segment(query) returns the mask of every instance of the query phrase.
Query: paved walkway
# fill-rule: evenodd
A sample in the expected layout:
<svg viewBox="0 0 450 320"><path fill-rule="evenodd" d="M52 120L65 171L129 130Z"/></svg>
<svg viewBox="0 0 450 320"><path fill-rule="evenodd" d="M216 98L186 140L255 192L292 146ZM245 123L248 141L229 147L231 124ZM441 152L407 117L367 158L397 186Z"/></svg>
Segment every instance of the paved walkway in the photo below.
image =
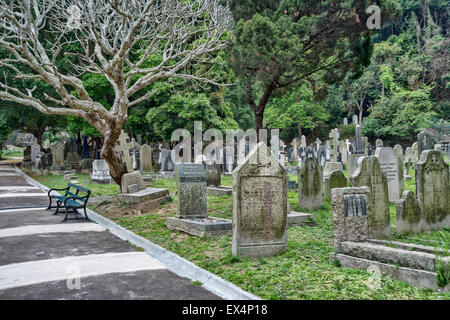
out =
<svg viewBox="0 0 450 320"><path fill-rule="evenodd" d="M48 203L47 194L29 183L14 171L13 167L0 164L0 299L172 299L176 300L205 299L220 299L215 295L200 286L192 284L191 280L180 277L167 269L165 265L112 234L97 224L83 220L60 223L64 215L52 216L53 210L44 210Z"/></svg>

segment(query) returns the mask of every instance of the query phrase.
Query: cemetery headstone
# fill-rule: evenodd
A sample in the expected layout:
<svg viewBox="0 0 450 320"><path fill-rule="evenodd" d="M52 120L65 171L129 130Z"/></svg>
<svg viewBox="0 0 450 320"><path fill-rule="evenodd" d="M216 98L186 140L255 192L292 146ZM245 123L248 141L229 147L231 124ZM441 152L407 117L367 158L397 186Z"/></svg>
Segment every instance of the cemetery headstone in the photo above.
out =
<svg viewBox="0 0 450 320"><path fill-rule="evenodd" d="M325 197L329 199L331 198L331 193L333 189L338 188L343 188L347 187L347 179L342 171L333 171L330 175L329 177L325 178L324 185L325 183Z"/></svg>
<svg viewBox="0 0 450 320"><path fill-rule="evenodd" d="M381 139L377 139L375 143L376 147L376 148L380 148L384 146L383 140Z"/></svg>
<svg viewBox="0 0 450 320"><path fill-rule="evenodd" d="M133 143L129 140L128 134L127 134L122 130L116 145L115 149L114 149L119 158L126 166L127 173L132 173L133 171L133 160L131 154L130 156L130 151L133 147Z"/></svg>
<svg viewBox="0 0 450 320"><path fill-rule="evenodd" d="M92 182L95 183L103 184L107 184L111 183L111 178L109 170L109 167L105 160L99 159L97 159L93 161L92 166L93 171L91 177Z"/></svg>
<svg viewBox="0 0 450 320"><path fill-rule="evenodd" d="M389 202L387 177L382 171L378 158L374 156L358 158L358 167L355 173L349 178L353 187L370 187L370 210L368 211L369 227L369 234L371 238L380 239L388 238L391 236L390 223Z"/></svg>
<svg viewBox="0 0 450 320"><path fill-rule="evenodd" d="M416 188L417 197L421 211L423 222L422 230L437 230L450 225L450 202L449 165L445 163L441 152L433 150L426 150L422 152L420 160L416 166Z"/></svg>
<svg viewBox="0 0 450 320"><path fill-rule="evenodd" d="M423 151L427 150L431 150L434 149L434 140L432 136L428 133L424 131L422 131L417 135L418 151L418 160L420 160L421 155Z"/></svg>
<svg viewBox="0 0 450 320"><path fill-rule="evenodd" d="M317 158L306 158L299 169L298 179L299 191L299 206L313 210L320 208L323 204L323 176L322 169L319 165Z"/></svg>
<svg viewBox="0 0 450 320"><path fill-rule="evenodd" d="M395 154L392 148L388 147L381 147L376 149L375 154L379 161L382 170L386 175L388 184L389 200L391 202L395 202L399 200L403 192L403 181L404 177L403 172L403 165L401 161Z"/></svg>
<svg viewBox="0 0 450 320"><path fill-rule="evenodd" d="M250 152L243 162L233 172L233 230L232 251L233 255L247 257L270 256L285 251L287 247L287 235L286 231L287 217L287 175L285 171L279 164L278 160L273 157L270 151L264 143L260 141Z"/></svg>
<svg viewBox="0 0 450 320"><path fill-rule="evenodd" d="M332 190L332 206L335 252L341 252L340 244L343 242L350 241L360 242L368 240L370 237L369 228L370 196L370 189L367 187L362 187L360 188L337 188Z"/></svg>
<svg viewBox="0 0 450 320"><path fill-rule="evenodd" d="M420 220L421 222L420 207L418 201L415 196L413 191L404 191L402 197L396 204L396 233L401 234L408 232L418 233L421 231Z"/></svg>
<svg viewBox="0 0 450 320"><path fill-rule="evenodd" d="M140 157L141 165L143 172L149 172L153 170L152 161L152 150L150 146L146 144L145 144L140 147Z"/></svg>

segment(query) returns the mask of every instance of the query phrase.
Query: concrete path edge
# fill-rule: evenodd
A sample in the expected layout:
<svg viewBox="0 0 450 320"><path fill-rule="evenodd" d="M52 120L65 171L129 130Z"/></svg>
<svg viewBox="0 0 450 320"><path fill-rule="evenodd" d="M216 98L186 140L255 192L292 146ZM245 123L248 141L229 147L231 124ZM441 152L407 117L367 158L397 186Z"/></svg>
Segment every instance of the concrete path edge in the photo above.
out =
<svg viewBox="0 0 450 320"><path fill-rule="evenodd" d="M188 278L194 281L200 281L204 288L226 300L262 300L257 296L248 292L237 286L181 257L142 237L137 235L130 231L118 225L114 222L87 208L89 218L120 238L131 243L136 246L143 248L147 254L165 264L169 270L182 277ZM28 176L16 166L14 166L17 173L30 183L38 187L44 191L48 191L49 188Z"/></svg>

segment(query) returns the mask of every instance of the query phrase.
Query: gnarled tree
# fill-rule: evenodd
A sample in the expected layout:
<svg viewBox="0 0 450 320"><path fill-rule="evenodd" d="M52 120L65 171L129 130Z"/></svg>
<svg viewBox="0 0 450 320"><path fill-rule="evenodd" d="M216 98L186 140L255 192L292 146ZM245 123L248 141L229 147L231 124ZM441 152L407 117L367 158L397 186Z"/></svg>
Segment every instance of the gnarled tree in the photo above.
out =
<svg viewBox="0 0 450 320"><path fill-rule="evenodd" d="M0 66L8 69L8 73L0 81L0 98L33 107L44 114L81 117L102 133L104 141L100 156L108 162L112 178L120 185L121 177L126 171L125 166L115 154L114 149L123 125L127 120L129 109L149 98L153 94L146 89L155 81L174 78L188 79L205 83L215 83L204 64L212 61L211 55L226 45L226 35L229 30L232 19L228 9L218 4L217 0L8 0L0 0L0 47L9 54L0 60ZM113 105L105 106L91 97L82 82L82 76L87 73L103 74L114 90L115 96ZM39 99L32 88L21 90L7 82L12 77L19 79L31 79L44 82L52 88L52 92L44 93L44 99ZM56 60L68 55L67 61L71 68L57 68ZM149 64L149 58L159 63ZM196 68L200 63L204 66Z"/></svg>

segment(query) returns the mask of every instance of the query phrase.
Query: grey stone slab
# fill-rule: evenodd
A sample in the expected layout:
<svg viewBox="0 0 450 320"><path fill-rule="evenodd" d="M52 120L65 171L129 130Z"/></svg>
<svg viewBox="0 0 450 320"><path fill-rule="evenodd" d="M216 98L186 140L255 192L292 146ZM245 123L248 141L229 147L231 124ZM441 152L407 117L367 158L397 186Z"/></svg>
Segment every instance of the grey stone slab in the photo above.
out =
<svg viewBox="0 0 450 320"><path fill-rule="evenodd" d="M313 219L313 215L311 214L296 212L292 211L287 214L287 227L290 228L294 227L301 226L307 221Z"/></svg>
<svg viewBox="0 0 450 320"><path fill-rule="evenodd" d="M224 196L228 195L232 195L232 187L222 186L210 186L206 188L207 195L213 196L216 197Z"/></svg>
<svg viewBox="0 0 450 320"><path fill-rule="evenodd" d="M68 289L66 281L55 281L0 291L0 299L9 300L219 300L220 298L200 286L194 285L191 280L179 276L168 270L149 270L147 271L142 271L123 273L117 273L98 276L85 277L80 279L80 289Z"/></svg>
<svg viewBox="0 0 450 320"><path fill-rule="evenodd" d="M16 237L10 237L0 238L0 265L40 260L53 259L69 256L78 256L94 254L129 252L135 251L135 247L106 231L104 232L85 232L63 233L40 234Z"/></svg>
<svg viewBox="0 0 450 320"><path fill-rule="evenodd" d="M148 188L135 193L129 194L119 194L118 197L123 202L137 204L152 200L163 199L160 201L162 201L169 198L169 194L168 189L162 188Z"/></svg>
<svg viewBox="0 0 450 320"><path fill-rule="evenodd" d="M166 219L166 226L171 230L177 230L185 232L189 234L202 237L203 236L219 236L229 234L232 232L232 221L228 219L224 219L212 217L200 218L184 219L173 217Z"/></svg>
<svg viewBox="0 0 450 320"><path fill-rule="evenodd" d="M436 280L437 274L434 272L403 267L399 267L394 265L379 262L350 256L342 254L330 254L330 260L339 260L341 267L352 268L356 268L366 270L370 267L377 267L382 274L389 275L409 284L413 286L418 287L435 290L439 289ZM450 285L448 285L442 290L446 291L450 291Z"/></svg>

